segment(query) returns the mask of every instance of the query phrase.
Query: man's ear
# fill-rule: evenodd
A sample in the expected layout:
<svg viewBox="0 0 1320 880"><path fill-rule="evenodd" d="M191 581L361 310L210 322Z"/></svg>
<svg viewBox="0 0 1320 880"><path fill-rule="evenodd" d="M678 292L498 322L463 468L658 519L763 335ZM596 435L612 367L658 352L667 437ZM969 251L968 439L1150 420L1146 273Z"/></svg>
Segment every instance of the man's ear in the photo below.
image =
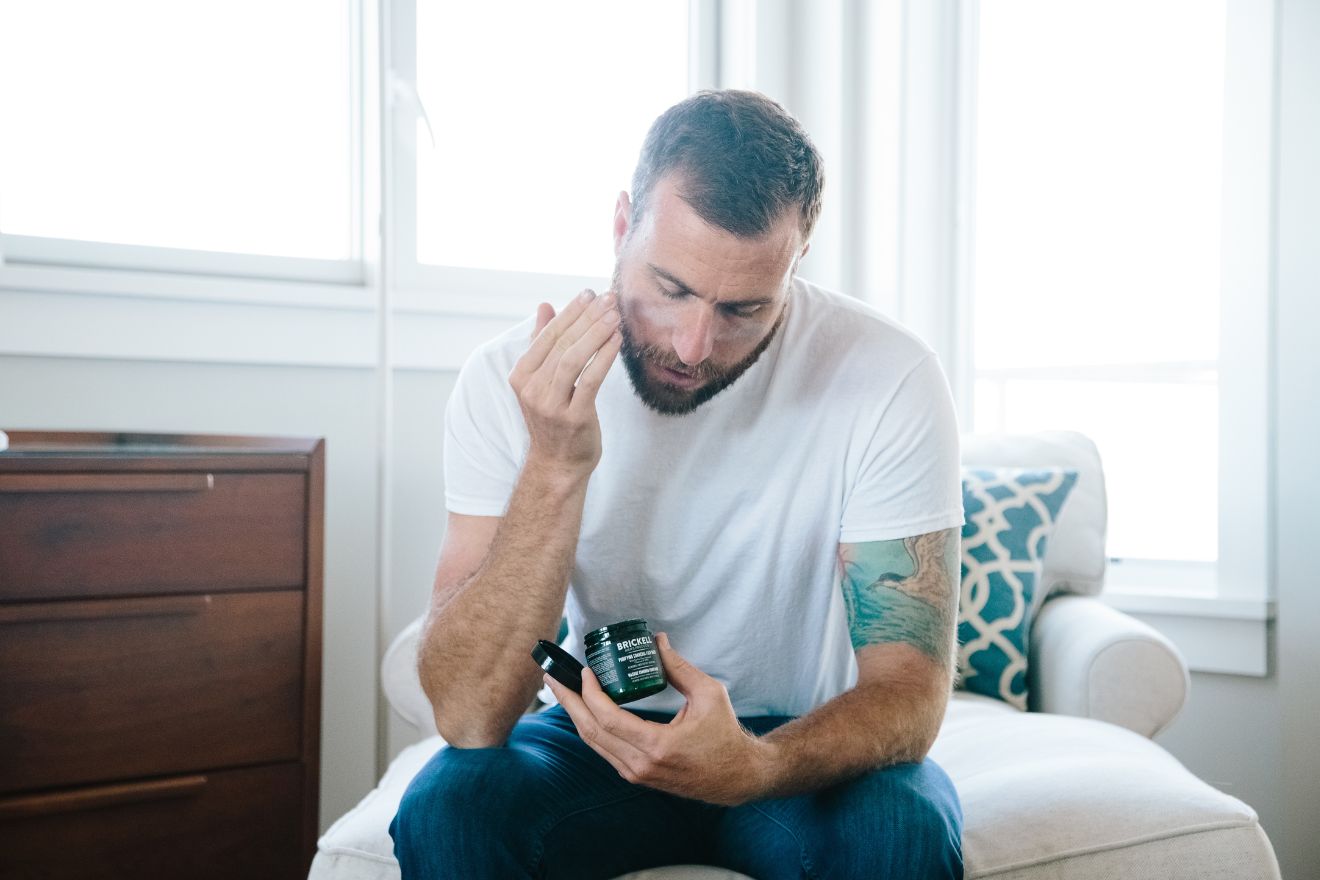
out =
<svg viewBox="0 0 1320 880"><path fill-rule="evenodd" d="M620 256L621 251L629 231L632 206L627 191L621 191L617 199L613 222L614 252L616 259Z"/></svg>

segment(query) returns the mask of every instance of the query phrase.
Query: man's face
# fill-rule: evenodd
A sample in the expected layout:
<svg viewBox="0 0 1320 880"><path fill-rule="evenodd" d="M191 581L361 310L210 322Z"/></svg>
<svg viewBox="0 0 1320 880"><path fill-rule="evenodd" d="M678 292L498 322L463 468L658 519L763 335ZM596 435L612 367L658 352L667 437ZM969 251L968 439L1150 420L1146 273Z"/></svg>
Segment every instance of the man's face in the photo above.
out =
<svg viewBox="0 0 1320 880"><path fill-rule="evenodd" d="M664 178L655 185L646 214L632 230L626 224L631 207L626 196L621 196L615 218L616 262L611 286L619 298L621 355L636 392L645 405L664 415L687 414L731 384L755 362L770 343L782 323L788 304L789 287L799 254L804 252L795 212L790 211L762 237L748 240L708 224L677 194L675 177Z"/></svg>

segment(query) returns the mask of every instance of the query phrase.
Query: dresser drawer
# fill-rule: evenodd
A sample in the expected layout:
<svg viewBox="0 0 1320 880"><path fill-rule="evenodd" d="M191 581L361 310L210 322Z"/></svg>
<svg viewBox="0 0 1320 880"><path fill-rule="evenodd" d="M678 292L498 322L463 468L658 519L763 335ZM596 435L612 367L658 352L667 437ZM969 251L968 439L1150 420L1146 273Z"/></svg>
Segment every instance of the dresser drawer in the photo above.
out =
<svg viewBox="0 0 1320 880"><path fill-rule="evenodd" d="M262 592L0 605L0 793L297 759L302 749L303 593L299 591Z"/></svg>
<svg viewBox="0 0 1320 880"><path fill-rule="evenodd" d="M148 878L155 880L234 880L240 878L301 878L307 876L301 848L300 807L302 771L298 763L259 767L30 796L0 796L0 878L61 878L65 880Z"/></svg>
<svg viewBox="0 0 1320 880"><path fill-rule="evenodd" d="M304 474L279 472L33 473L0 473L0 601L229 590L302 586L305 578L306 513L307 482Z"/></svg>

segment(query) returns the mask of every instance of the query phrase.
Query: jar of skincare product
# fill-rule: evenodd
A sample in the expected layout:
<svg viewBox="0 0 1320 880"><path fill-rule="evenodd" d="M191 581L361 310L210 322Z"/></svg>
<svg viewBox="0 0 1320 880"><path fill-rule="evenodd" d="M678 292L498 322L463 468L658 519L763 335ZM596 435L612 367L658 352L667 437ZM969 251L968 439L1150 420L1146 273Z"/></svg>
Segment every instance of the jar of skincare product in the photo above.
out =
<svg viewBox="0 0 1320 880"><path fill-rule="evenodd" d="M637 618L626 620L597 629L587 634L584 638L587 662L603 690L618 705L644 698L665 689L668 685L661 661L646 620Z"/></svg>

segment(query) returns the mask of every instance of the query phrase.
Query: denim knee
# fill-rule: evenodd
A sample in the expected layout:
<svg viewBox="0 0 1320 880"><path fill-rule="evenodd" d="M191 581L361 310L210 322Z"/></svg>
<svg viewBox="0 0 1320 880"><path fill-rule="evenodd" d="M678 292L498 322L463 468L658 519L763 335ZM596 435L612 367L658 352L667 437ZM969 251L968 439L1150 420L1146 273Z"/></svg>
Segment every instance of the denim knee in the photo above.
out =
<svg viewBox="0 0 1320 880"><path fill-rule="evenodd" d="M481 876L508 878L529 876L535 858L531 843L515 830L529 828L535 810L531 788L535 783L524 753L505 748L458 749L446 746L436 753L408 785L389 829L404 880L461 876L474 877L473 866L487 866Z"/></svg>
<svg viewBox="0 0 1320 880"><path fill-rule="evenodd" d="M853 781L819 792L806 829L806 861L814 868L806 873L826 877L870 876L921 878L925 880L963 880L962 809L955 788L943 770L928 758L922 762L898 764L875 770Z"/></svg>
<svg viewBox="0 0 1320 880"><path fill-rule="evenodd" d="M893 851L895 863L907 866L908 876L946 880L962 880L964 873L962 850L963 813L956 790L946 773L931 759L927 758L921 762L895 765L887 769L894 775L886 793L902 816L903 834L898 836L903 843Z"/></svg>

